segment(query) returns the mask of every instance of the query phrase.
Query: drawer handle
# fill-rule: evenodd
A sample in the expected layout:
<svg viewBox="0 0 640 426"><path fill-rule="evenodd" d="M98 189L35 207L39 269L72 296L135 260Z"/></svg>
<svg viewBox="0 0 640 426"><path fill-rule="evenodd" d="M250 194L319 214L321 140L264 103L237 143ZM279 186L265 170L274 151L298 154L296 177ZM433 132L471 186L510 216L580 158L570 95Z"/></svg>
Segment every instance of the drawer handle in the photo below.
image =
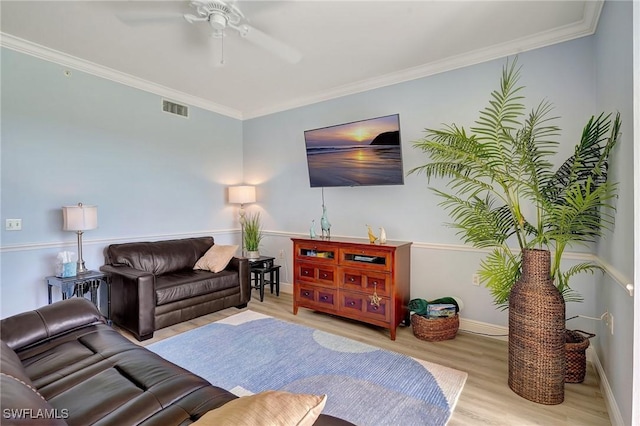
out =
<svg viewBox="0 0 640 426"><path fill-rule="evenodd" d="M310 292L308 291L304 291L303 294L305 296L310 296Z"/></svg>
<svg viewBox="0 0 640 426"><path fill-rule="evenodd" d="M349 277L349 281L351 282L355 282L355 278L353 277Z"/></svg>
<svg viewBox="0 0 640 426"><path fill-rule="evenodd" d="M378 306L374 306L376 305L372 306L372 310L377 311L378 310Z"/></svg>
<svg viewBox="0 0 640 426"><path fill-rule="evenodd" d="M378 281L373 281L373 285L376 286L378 285Z"/></svg>
<svg viewBox="0 0 640 426"><path fill-rule="evenodd" d="M324 295L319 298L324 301L328 300L328 296Z"/></svg>
<svg viewBox="0 0 640 426"><path fill-rule="evenodd" d="M326 273L322 273L322 278L327 278L328 275Z"/></svg>
<svg viewBox="0 0 640 426"><path fill-rule="evenodd" d="M355 306L355 301L350 301L348 304L351 306Z"/></svg>
<svg viewBox="0 0 640 426"><path fill-rule="evenodd" d="M304 272L303 270L303 275L309 275L309 271L305 270Z"/></svg>

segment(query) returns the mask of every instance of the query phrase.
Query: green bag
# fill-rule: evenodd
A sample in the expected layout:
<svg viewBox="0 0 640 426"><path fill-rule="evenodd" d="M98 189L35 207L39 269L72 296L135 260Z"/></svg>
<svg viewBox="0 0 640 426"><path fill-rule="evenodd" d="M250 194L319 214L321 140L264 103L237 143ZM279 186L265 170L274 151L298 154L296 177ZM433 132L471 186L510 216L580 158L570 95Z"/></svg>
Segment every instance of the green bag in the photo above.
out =
<svg viewBox="0 0 640 426"><path fill-rule="evenodd" d="M457 314L459 311L459 305L456 299L452 297L445 297L429 301L422 299L413 299L409 302L408 306L409 310L416 314L424 316L427 315L428 309L428 305L433 304L454 304Z"/></svg>

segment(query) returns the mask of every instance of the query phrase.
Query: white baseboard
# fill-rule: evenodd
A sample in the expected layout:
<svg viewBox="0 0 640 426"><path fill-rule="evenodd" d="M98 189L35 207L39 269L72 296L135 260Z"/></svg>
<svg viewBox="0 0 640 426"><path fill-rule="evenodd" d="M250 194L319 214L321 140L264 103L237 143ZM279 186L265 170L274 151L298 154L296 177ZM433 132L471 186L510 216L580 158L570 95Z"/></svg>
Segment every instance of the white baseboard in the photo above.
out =
<svg viewBox="0 0 640 426"><path fill-rule="evenodd" d="M508 327L467 319L461 317L459 329L461 331L473 333L500 340L508 341Z"/></svg>
<svg viewBox="0 0 640 426"><path fill-rule="evenodd" d="M284 293L293 294L293 285L290 283L285 283L281 282L280 285L280 291Z"/></svg>
<svg viewBox="0 0 640 426"><path fill-rule="evenodd" d="M474 333L501 340L508 341L508 328L506 327L463 318L460 318L460 330L463 331ZM284 293L293 294L293 285L289 283L280 282L280 291Z"/></svg>
<svg viewBox="0 0 640 426"><path fill-rule="evenodd" d="M620 410L617 404L603 367L594 349L591 345L586 351L587 360L592 363L599 376L600 387L609 415L612 426L625 426ZM508 327L467 319L460 317L460 331L474 333L504 341L508 341ZM290 283L280 283L280 292L293 294L293 285Z"/></svg>
<svg viewBox="0 0 640 426"><path fill-rule="evenodd" d="M611 423L614 426L625 426L623 418L614 396L603 367L594 348L590 346L586 351L587 360L591 362L599 375L599 381L600 387L608 412Z"/></svg>

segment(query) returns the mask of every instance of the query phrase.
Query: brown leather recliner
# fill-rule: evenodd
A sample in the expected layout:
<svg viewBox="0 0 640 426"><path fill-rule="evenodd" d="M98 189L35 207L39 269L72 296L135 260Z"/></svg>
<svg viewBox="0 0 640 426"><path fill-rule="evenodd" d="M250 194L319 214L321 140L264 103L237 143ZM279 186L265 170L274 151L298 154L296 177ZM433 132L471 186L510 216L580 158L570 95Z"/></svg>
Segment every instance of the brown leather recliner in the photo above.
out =
<svg viewBox="0 0 640 426"><path fill-rule="evenodd" d="M0 323L0 403L2 414L1 425L77 425L128 426L135 425L154 426L189 425L210 410L215 409L236 398L233 394L135 344L104 323L103 317L91 302L82 298L71 298L34 310L3 319ZM323 414L315 422L315 426L345 426L351 423Z"/></svg>
<svg viewBox="0 0 640 426"><path fill-rule="evenodd" d="M214 243L213 237L199 237L174 240L117 244L110 245L105 250L105 265L99 268L110 275L111 297L111 318L115 324L131 332L140 341L151 338L156 330L226 308L235 306L239 308L246 307L251 296L250 289L249 264L246 258L232 258L225 270L217 273L192 269L198 260Z"/></svg>

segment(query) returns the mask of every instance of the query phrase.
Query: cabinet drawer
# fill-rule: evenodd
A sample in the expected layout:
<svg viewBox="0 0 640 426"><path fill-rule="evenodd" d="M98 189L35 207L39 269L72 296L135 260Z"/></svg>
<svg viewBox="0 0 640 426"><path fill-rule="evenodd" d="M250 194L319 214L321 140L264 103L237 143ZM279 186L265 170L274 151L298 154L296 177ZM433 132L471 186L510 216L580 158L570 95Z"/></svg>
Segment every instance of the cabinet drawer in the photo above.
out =
<svg viewBox="0 0 640 426"><path fill-rule="evenodd" d="M341 265L368 269L388 271L392 271L392 255L390 251L372 248L349 247L345 248L340 248L339 256Z"/></svg>
<svg viewBox="0 0 640 426"><path fill-rule="evenodd" d="M324 307L324 309L337 310L337 301L336 290L302 284L298 284L295 295L297 303L300 305Z"/></svg>
<svg viewBox="0 0 640 426"><path fill-rule="evenodd" d="M338 253L338 249L335 247L321 243L317 244L308 244L295 244L294 249L294 255L297 260L305 261L305 260L314 262L325 263L329 263L333 264L337 263Z"/></svg>
<svg viewBox="0 0 640 426"><path fill-rule="evenodd" d="M343 268L339 268L338 271L340 287L347 290L358 291L365 291L371 295L375 290L377 294L381 296L389 296L391 293L391 275L387 273L383 273L359 269Z"/></svg>
<svg viewBox="0 0 640 426"><path fill-rule="evenodd" d="M331 286L335 286L335 273L336 269L334 265L329 265L309 263L301 263L296 263L295 278L300 281L304 281Z"/></svg>
<svg viewBox="0 0 640 426"><path fill-rule="evenodd" d="M379 306L371 305L369 296L364 294L347 292L342 292L340 296L340 302L339 311L352 316L356 315L380 321L389 322L391 319L390 308L391 306L389 298L381 298Z"/></svg>

